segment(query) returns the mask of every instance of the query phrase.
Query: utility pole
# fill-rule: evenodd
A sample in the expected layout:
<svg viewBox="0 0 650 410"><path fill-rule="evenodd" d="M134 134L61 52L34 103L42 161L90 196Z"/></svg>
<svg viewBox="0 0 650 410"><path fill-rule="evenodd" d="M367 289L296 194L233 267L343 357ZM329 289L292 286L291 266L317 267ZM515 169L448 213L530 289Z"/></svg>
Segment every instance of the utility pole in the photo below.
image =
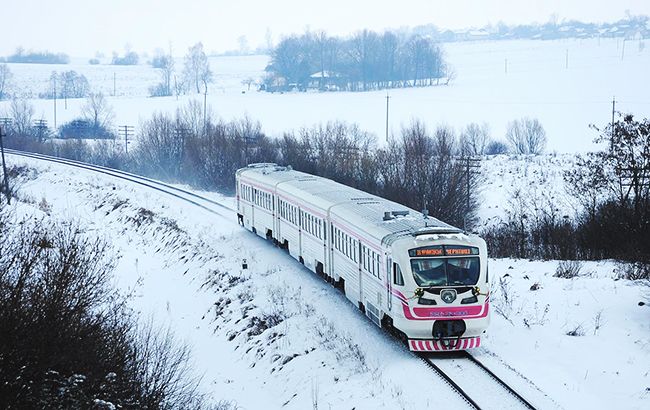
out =
<svg viewBox="0 0 650 410"><path fill-rule="evenodd" d="M565 63L565 69L568 69L569 67L569 51L567 48L566 52Z"/></svg>
<svg viewBox="0 0 650 410"><path fill-rule="evenodd" d="M0 151L2 159L3 176L5 193L7 200L7 204L11 205L10 204L10 195L8 179L8 175L6 167L5 157L4 152L3 137L5 136L4 132L4 128L0 125Z"/></svg>
<svg viewBox="0 0 650 410"><path fill-rule="evenodd" d="M468 217L470 213L471 203L470 199L471 189L471 175L477 172L476 170L480 168L480 158L473 158L468 156L462 159L465 163L466 185L466 209L464 217L464 230L468 230Z"/></svg>
<svg viewBox="0 0 650 410"><path fill-rule="evenodd" d="M181 127L178 121L174 131L174 133L177 140L180 140L180 151L177 158L178 162L177 176L181 176L182 166L185 150L185 144L186 136L190 130L187 128Z"/></svg>
<svg viewBox="0 0 650 410"><path fill-rule="evenodd" d="M203 124L203 130L205 136L207 133L207 92L208 90L207 81L204 81L204 103Z"/></svg>
<svg viewBox="0 0 650 410"><path fill-rule="evenodd" d="M622 46L621 60L625 59L624 58L625 52L625 39L623 39Z"/></svg>
<svg viewBox="0 0 650 410"><path fill-rule="evenodd" d="M614 95L612 102L612 119L611 123L612 135L610 141L610 150L613 150L614 145L615 129L615 108L616 102L615 97Z"/></svg>
<svg viewBox="0 0 650 410"><path fill-rule="evenodd" d="M56 130L57 124L57 110L56 101L57 97L56 78L56 72L53 72L52 78L53 80L53 85L54 97L53 102L54 100L54 127Z"/></svg>
<svg viewBox="0 0 650 410"><path fill-rule="evenodd" d="M125 153L128 154L128 139L134 135L134 126L126 125L122 125L124 126L119 126L119 133L124 136L125 144Z"/></svg>
<svg viewBox="0 0 650 410"><path fill-rule="evenodd" d="M387 92L386 99L386 123L385 134L386 142L388 142L389 138L389 101L390 97L388 93Z"/></svg>
<svg viewBox="0 0 650 410"><path fill-rule="evenodd" d="M43 136L44 132L46 131L48 127L47 124L47 120L43 119L38 119L40 120L34 120L34 127L37 129L39 142L43 142L44 137Z"/></svg>

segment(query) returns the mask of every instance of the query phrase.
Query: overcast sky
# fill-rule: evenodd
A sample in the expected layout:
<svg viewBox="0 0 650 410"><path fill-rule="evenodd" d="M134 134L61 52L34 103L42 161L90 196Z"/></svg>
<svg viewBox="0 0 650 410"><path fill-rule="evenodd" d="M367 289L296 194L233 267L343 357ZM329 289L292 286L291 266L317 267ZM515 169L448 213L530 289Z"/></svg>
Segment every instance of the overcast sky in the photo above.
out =
<svg viewBox="0 0 650 410"><path fill-rule="evenodd" d="M188 46L201 40L208 51L217 51L238 48L238 38L245 35L252 47L264 43L267 30L271 31L273 40L277 41L283 34L322 29L334 34L348 34L363 28L375 30L432 23L443 29L477 27L496 22L515 23L546 22L553 13L561 19L576 19L593 22L613 21L624 17L627 10L631 13L650 15L650 0L383 0L319 0L102 0L5 0L0 15L0 55L10 54L19 46L29 49L64 52L74 56L93 56L98 50L108 55L113 51L122 52L127 44L137 51L151 51L157 47L168 48L171 41L175 55L182 55Z"/></svg>

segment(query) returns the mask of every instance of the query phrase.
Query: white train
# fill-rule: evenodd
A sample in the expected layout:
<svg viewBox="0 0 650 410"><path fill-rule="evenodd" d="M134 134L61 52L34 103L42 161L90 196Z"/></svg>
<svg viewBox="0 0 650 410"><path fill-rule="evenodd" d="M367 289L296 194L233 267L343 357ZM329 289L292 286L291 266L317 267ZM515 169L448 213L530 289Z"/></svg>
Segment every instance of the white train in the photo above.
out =
<svg viewBox="0 0 650 410"><path fill-rule="evenodd" d="M334 284L378 326L386 328L406 341L411 351L463 350L478 347L490 321L487 255L485 240L396 203L326 179L272 164L253 164L236 172L238 221L241 225L262 237L273 241L310 269Z"/></svg>

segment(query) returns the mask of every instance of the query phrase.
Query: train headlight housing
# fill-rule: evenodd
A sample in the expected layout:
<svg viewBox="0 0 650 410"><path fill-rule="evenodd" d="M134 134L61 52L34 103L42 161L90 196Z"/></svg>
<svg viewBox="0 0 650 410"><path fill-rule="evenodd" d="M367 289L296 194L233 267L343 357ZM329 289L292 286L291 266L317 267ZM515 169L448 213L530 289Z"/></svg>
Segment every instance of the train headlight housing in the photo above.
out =
<svg viewBox="0 0 650 410"><path fill-rule="evenodd" d="M423 296L424 295L424 291L423 289L418 287L418 288L415 289L414 293L415 297L419 298Z"/></svg>
<svg viewBox="0 0 650 410"><path fill-rule="evenodd" d="M444 302L449 304L450 303L454 302L456 300L457 294L455 289L446 289L441 292L441 298Z"/></svg>

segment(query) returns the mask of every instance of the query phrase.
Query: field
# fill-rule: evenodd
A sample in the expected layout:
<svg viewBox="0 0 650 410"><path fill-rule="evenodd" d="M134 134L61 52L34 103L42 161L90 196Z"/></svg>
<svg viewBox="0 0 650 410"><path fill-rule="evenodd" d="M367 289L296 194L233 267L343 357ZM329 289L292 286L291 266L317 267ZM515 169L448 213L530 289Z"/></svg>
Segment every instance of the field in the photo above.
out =
<svg viewBox="0 0 650 410"><path fill-rule="evenodd" d="M525 116L538 118L546 129L548 137L548 152L582 152L594 149L593 139L597 134L589 125L602 126L611 120L612 98L617 97L617 110L647 117L650 110L650 84L647 80L647 69L650 65L650 50L643 41L612 39L546 41L527 40L453 43L443 45L456 77L450 84L431 87L390 90L389 124L392 135L399 132L401 126L416 118L423 120L429 127L447 123L458 131L469 122L488 122L494 138L503 138L508 121ZM215 78L207 98L209 106L218 117L228 120L246 115L261 122L265 132L275 137L285 131L337 119L355 123L376 135L380 144L385 136L386 91L320 93L316 92L275 94L247 90L240 82L247 77L260 78L268 61L268 56L216 57L210 59ZM150 117L153 112L171 112L191 99L203 99L202 95L156 98L149 98L147 89L158 81L156 70L146 65L128 67L94 66L75 63L68 66L11 65L17 89L28 90L33 96L44 91L51 71L75 70L87 76L92 86L110 96L113 91L113 72L116 79L116 96L109 98L115 110L115 125L137 125ZM57 112L58 125L78 116L83 100L69 100L67 110L60 101ZM53 101L35 100L36 115L53 125ZM0 112L7 109L8 102L0 103ZM176 61L177 72L182 68L182 59Z"/></svg>

